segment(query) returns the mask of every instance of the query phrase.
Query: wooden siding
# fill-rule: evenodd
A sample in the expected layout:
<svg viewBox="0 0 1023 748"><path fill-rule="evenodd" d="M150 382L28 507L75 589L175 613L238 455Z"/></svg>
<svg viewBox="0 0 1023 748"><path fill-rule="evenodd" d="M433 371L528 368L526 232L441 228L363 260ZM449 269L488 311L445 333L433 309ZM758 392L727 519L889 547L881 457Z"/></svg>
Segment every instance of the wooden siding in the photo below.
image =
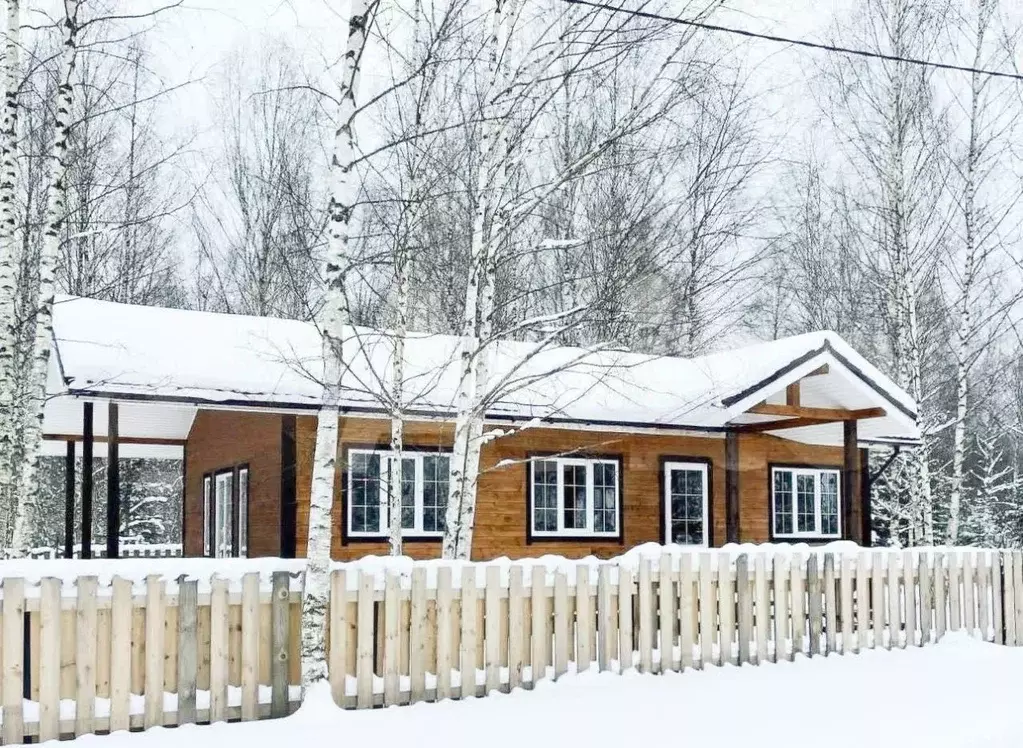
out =
<svg viewBox="0 0 1023 748"><path fill-rule="evenodd" d="M700 437L602 432L559 429L532 429L489 442L483 450L472 558L478 559L506 556L513 558L551 554L579 557L591 554L603 557L615 555L636 544L662 541L661 458L688 457L711 460L712 544L722 545L726 535L725 486L725 439L719 436ZM572 451L621 455L623 469L624 531L622 540L527 540L527 472L523 462L529 454ZM769 539L768 464L779 463L826 465L842 469L843 448L810 446L763 434L740 435L739 441L740 542L765 542ZM305 555L310 485L315 436L315 418L299 417L296 425L297 556ZM341 419L342 451L350 446L388 445L389 422L381 419ZM387 552L386 541L343 540L341 531L343 504L339 498L334 504L332 555L340 560ZM406 443L411 447L442 447L451 445L451 425L431 423L406 424ZM439 541L410 541L405 543L406 554L421 559L439 555ZM859 527L859 506L853 508L854 528ZM496 464L509 460L520 461L500 468Z"/></svg>
<svg viewBox="0 0 1023 748"><path fill-rule="evenodd" d="M281 415L200 409L193 423L185 448L186 473L185 514L185 556L202 556L203 500L203 474L244 464L249 464L249 556L273 556L279 554L281 475Z"/></svg>

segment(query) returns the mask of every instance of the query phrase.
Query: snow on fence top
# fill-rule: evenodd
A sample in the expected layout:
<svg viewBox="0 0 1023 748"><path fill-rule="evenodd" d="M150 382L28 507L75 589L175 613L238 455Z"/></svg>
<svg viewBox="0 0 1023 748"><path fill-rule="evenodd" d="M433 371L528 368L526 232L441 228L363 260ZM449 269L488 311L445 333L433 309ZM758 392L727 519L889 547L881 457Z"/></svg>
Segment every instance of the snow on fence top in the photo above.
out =
<svg viewBox="0 0 1023 748"><path fill-rule="evenodd" d="M460 587L464 567L475 568L477 585L486 585L486 569L497 566L500 570L501 585L507 586L511 566L521 567L524 587L531 586L533 567L545 568L545 584L553 584L555 572L565 573L569 585L576 584L578 569L587 567L591 582L596 582L599 566L612 565L616 578L618 569L626 568L636 574L643 559L649 559L655 574L661 558L667 553L676 565L678 558L687 554L695 559L707 553L713 557L715 570L722 555L728 557L734 571L736 559L744 554L751 559L762 556L769 560L779 555L805 564L809 556L816 555L821 565L826 554L834 554L838 566L842 557L862 554L896 556L903 562L909 557L914 566L938 553L998 553L991 549L959 547L924 547L908 549L863 548L849 541L838 541L820 546L801 544L729 544L721 548L709 549L651 543L640 545L617 557L602 560L592 556L576 559L553 555L513 560L503 557L487 561L414 560L408 557L368 556L350 562L333 562L332 570L356 571L373 576L375 589L383 589L388 573L397 574L402 588L410 588L413 569L425 569L428 587L436 587L438 569L450 568L452 587ZM26 594L31 597L37 594L39 581L44 578L62 579L63 596L74 596L76 580L83 577L97 577L101 591L109 589L113 577L131 580L136 594L144 592L146 579L154 575L166 581L168 594L176 594L179 581L197 580L201 594L209 591L213 577L226 580L231 591L240 591L243 576L258 573L262 589L269 590L273 573L285 572L291 575L291 591L301 591L305 560L268 557L251 559L176 558L82 559L14 559L0 561L0 578L21 578L27 582ZM356 590L357 575L347 574L347 589Z"/></svg>
<svg viewBox="0 0 1023 748"><path fill-rule="evenodd" d="M498 399L489 416L521 419L552 418L569 421L686 427L721 427L738 413L745 393L761 398L756 387L776 376L800 377L825 363L843 369L842 379L864 380L846 390L860 400L882 393L900 414L864 423L891 437L917 439L914 401L833 332L816 332L691 359L652 356L618 351L561 347L537 350L533 343L502 341L490 347L492 381L508 381L511 395ZM155 400L310 408L320 404L321 342L314 324L298 321L128 305L73 297L61 297L53 310L59 379L69 393L132 397L142 395ZM411 412L442 414L451 412L457 385L457 336L412 334L406 344L406 384ZM386 332L349 326L346 331L345 407L379 409L381 378L371 373L386 371L393 341Z"/></svg>

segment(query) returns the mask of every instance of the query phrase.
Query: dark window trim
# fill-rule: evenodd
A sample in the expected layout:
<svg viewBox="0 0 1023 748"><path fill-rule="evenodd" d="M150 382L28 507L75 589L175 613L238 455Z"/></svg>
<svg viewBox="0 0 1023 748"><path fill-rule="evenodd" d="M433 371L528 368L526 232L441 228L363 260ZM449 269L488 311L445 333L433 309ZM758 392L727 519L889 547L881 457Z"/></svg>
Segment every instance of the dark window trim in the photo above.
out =
<svg viewBox="0 0 1023 748"><path fill-rule="evenodd" d="M838 507L840 522L842 518L842 497L843 465L782 462L769 462L767 466L767 506L769 537L771 542L776 541L790 543L827 543L847 539L847 528L843 525L838 536L804 536L776 535L774 528L774 503L773 468L836 471L839 475Z"/></svg>
<svg viewBox="0 0 1023 748"><path fill-rule="evenodd" d="M230 499L233 511L236 505L236 481L235 468L233 467L219 468L212 471L212 485L210 511L211 519L211 557L216 557L216 532L217 528L216 513L216 479L220 476L230 474L232 479L231 486L231 495ZM230 529L231 535L231 540L232 558L237 556L235 549L236 541L234 529L237 525L234 521ZM236 515L233 515L232 519L236 519Z"/></svg>
<svg viewBox="0 0 1023 748"><path fill-rule="evenodd" d="M218 468L204 473L201 499L205 501L205 481L210 480L210 498L208 511L204 512L203 545L204 557L216 558L216 477L231 474L232 480L230 501L232 507L231 546L232 558L238 558L240 551L240 539L239 535L238 510L240 501L239 490L239 475L242 470L248 471L247 498L251 498L252 470L248 461L230 467ZM246 518L246 537L250 538L251 520L251 504L247 507ZM205 535L207 525L209 529L210 546L208 555L205 554Z"/></svg>
<svg viewBox="0 0 1023 748"><path fill-rule="evenodd" d="M659 515L659 540L662 544L667 542L667 527L665 517L667 512L666 495L665 470L668 462L677 462L703 464L707 465L707 528L708 548L716 548L714 533L714 505L713 480L714 464L712 458L683 455L660 455L658 465Z"/></svg>
<svg viewBox="0 0 1023 748"><path fill-rule="evenodd" d="M202 478L201 499L201 513L203 520L201 539L202 548L201 553L202 557L210 558L214 557L213 546L214 513L215 509L213 472L204 472ZM209 495L208 500L206 495L207 481L209 486ZM207 536L210 540L207 549Z"/></svg>
<svg viewBox="0 0 1023 748"><path fill-rule="evenodd" d="M624 546L624 506L625 502L624 479L624 455L620 453L604 453L579 450L562 450L560 451L528 451L524 460L526 487L526 519L525 524L527 545L548 542L617 543ZM618 484L617 531L615 535L570 535L546 534L534 536L532 528L533 516L533 495L532 466L535 458L559 458L570 459L583 459L613 461L617 463Z"/></svg>
<svg viewBox="0 0 1023 748"><path fill-rule="evenodd" d="M349 455L352 450L391 451L390 441L371 443L344 443L343 448L343 461L341 466L340 503L340 542L342 546L365 544L386 544L389 540L387 531L377 535L363 535L353 536L349 535L348 514L348 475ZM418 445L403 445L401 453L431 453L452 455L452 448L447 446ZM442 544L443 535L416 535L406 536L403 532L402 543L427 544Z"/></svg>
<svg viewBox="0 0 1023 748"><path fill-rule="evenodd" d="M251 526L251 499L252 471L249 463L245 462L235 466L234 471L233 487L234 501L234 553L235 557L241 557L241 542L240 533L241 527L238 521L240 503L240 475L243 470L247 472L246 491L246 509L245 526L246 544L250 545L251 536L250 532Z"/></svg>

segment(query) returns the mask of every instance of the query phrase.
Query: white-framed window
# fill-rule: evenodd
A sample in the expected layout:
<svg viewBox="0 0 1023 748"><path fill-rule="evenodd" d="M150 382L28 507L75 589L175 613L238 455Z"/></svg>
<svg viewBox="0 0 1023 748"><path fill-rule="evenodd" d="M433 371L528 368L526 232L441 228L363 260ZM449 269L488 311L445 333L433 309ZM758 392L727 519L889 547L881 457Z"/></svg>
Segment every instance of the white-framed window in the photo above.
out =
<svg viewBox="0 0 1023 748"><path fill-rule="evenodd" d="M449 483L450 452L401 452L401 493L403 537L439 537L443 535ZM389 526L389 472L392 453L386 450L348 449L347 500L346 504L348 537L377 537L387 535Z"/></svg>
<svg viewBox="0 0 1023 748"><path fill-rule="evenodd" d="M701 462L666 461L664 465L664 498L666 543L685 545L709 546L709 464Z"/></svg>
<svg viewBox="0 0 1023 748"><path fill-rule="evenodd" d="M203 551L206 556L219 558L239 556L246 557L248 550L248 508L250 475L248 465L222 469L203 475Z"/></svg>
<svg viewBox="0 0 1023 748"><path fill-rule="evenodd" d="M619 520L619 461L613 459L561 457L533 457L530 464L530 501L531 535L535 537L570 536L618 537L620 533Z"/></svg>
<svg viewBox="0 0 1023 748"><path fill-rule="evenodd" d="M840 470L834 469L791 467L771 467L772 514L773 534L775 538L841 538L841 509Z"/></svg>

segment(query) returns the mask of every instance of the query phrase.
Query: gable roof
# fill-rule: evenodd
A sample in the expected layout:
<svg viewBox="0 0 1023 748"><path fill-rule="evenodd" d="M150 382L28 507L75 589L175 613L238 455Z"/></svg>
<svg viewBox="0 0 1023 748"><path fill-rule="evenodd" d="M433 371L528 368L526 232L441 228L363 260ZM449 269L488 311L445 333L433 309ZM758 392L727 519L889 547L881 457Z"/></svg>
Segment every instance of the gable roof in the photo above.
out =
<svg viewBox="0 0 1023 748"><path fill-rule="evenodd" d="M636 428L669 428L714 431L741 420L749 407L827 364L828 374L805 380L803 404L824 407L885 407L887 416L861 422L862 438L917 439L916 405L908 395L833 332L816 332L689 359L606 350L541 346L528 342L502 341L490 346L490 382L505 383L487 411L490 419ZM129 305L63 296L54 307L55 358L50 387L53 394L225 407L312 410L320 404L322 364L320 336L313 324L299 321ZM407 412L418 417L449 417L453 412L458 377L456 336L412 334L406 344ZM349 363L343 378L343 407L352 412L380 413L393 344L385 332L352 326L346 329L345 356ZM814 426L811 441L832 443L823 426Z"/></svg>

